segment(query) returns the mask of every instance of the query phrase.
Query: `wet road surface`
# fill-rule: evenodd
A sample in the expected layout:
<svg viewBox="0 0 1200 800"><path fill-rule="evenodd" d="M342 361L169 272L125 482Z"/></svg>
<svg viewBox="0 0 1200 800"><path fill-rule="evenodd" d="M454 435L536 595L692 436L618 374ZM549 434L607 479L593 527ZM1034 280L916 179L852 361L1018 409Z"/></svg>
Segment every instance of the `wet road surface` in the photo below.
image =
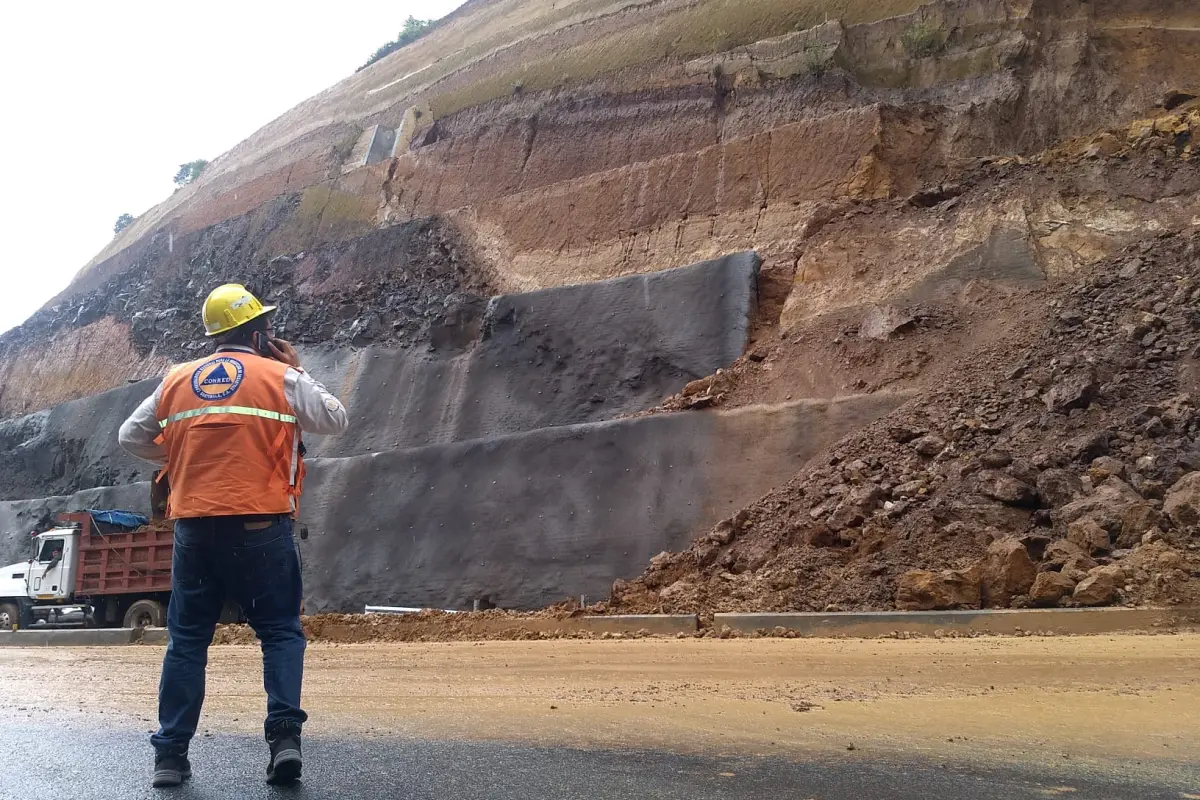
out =
<svg viewBox="0 0 1200 800"><path fill-rule="evenodd" d="M850 753L835 762L667 754L663 752L559 749L498 744L383 738L306 738L305 780L294 788L269 787L264 783L265 744L251 736L220 734L197 739L191 752L195 777L181 789L154 790L149 787L151 754L145 734L105 727L103 720L31 724L0 719L0 799L127 800L168 797L210 800L272 798L402 798L406 800L542 800L639 798L739 800L753 798L831 800L989 800L1060 797L1075 800L1183 800L1200 797L1200 767L1181 766L1153 782L1123 774L1118 765L1098 774L1080 766L1076 775L1069 764L1056 773L882 760Z"/></svg>

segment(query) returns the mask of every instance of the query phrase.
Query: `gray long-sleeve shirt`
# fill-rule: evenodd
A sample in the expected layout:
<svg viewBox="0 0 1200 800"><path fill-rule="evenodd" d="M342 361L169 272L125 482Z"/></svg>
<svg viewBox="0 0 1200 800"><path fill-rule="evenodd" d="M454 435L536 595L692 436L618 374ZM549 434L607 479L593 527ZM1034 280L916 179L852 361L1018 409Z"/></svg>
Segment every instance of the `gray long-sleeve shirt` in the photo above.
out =
<svg viewBox="0 0 1200 800"><path fill-rule="evenodd" d="M295 411L300 430L320 435L335 435L344 432L348 425L348 415L342 403L321 384L304 371L290 368L285 371L284 388L285 396ZM132 455L160 466L165 465L167 460L165 448L153 441L162 433L157 414L163 388L161 382L153 394L140 404L120 428L118 438L120 446ZM237 346L220 347L219 352L241 352L254 354L253 349Z"/></svg>

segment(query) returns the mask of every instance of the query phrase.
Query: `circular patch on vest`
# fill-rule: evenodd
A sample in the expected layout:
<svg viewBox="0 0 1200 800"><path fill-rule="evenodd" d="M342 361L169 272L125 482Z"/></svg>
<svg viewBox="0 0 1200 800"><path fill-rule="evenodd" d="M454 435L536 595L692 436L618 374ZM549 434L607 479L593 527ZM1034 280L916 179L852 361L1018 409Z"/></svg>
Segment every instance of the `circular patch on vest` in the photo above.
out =
<svg viewBox="0 0 1200 800"><path fill-rule="evenodd" d="M194 393L203 400L214 401L225 399L234 394L239 387L244 377L244 367L241 362L233 358L225 356L215 358L201 365L194 371L191 382Z"/></svg>

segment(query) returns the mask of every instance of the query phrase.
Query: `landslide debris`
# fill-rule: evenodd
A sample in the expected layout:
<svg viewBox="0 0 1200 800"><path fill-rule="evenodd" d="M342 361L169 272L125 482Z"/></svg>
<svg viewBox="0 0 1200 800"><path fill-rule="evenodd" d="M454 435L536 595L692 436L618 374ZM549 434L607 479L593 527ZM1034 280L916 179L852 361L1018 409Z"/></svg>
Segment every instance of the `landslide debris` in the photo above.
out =
<svg viewBox="0 0 1200 800"><path fill-rule="evenodd" d="M1015 329L943 373L941 382L881 421L842 441L783 486L715 527L683 553L660 554L635 581L617 581L603 610L619 613L956 608L1200 603L1200 306L1200 235L1166 233L1123 250L1075 279L1029 292L1024 303L1044 305L1046 325ZM722 374L688 389L668 407L693 407L727 392L731 377Z"/></svg>
<svg viewBox="0 0 1200 800"><path fill-rule="evenodd" d="M444 329L476 327L492 292L472 253L455 228L439 219L416 220L377 230L355 240L329 242L304 252L266 258L268 236L288 221L298 198L279 198L270 225L256 226L252 215L201 231L174 245L156 241L130 269L87 292L78 293L36 312L27 322L0 337L0 354L53 338L58 333L110 317L128 325L131 341L139 354L164 357L177 362L196 357L206 346L198 312L208 291L225 282L241 282L264 299L280 307L275 319L280 334L297 343L362 347L369 344L424 345L447 337ZM191 254L181 260L174 252Z"/></svg>
<svg viewBox="0 0 1200 800"><path fill-rule="evenodd" d="M524 613L496 610L457 614L434 610L401 615L359 614L321 614L301 617L306 638L310 641L331 643L396 642L497 641L573 638L614 638L614 634L595 633L575 628L569 621L580 613L576 605L566 603L536 612ZM249 625L219 625L213 640L218 645L252 645L257 639ZM615 638L641 638L650 634L646 633Z"/></svg>

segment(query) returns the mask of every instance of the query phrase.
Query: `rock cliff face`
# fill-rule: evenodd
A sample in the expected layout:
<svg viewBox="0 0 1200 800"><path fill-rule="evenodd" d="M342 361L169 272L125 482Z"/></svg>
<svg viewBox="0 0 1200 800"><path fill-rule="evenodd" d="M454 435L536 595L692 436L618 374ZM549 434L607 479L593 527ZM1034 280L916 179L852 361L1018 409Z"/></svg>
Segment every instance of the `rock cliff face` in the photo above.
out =
<svg viewBox="0 0 1200 800"><path fill-rule="evenodd" d="M1200 130L1200 7L1189 0L624 0L541 3L528 0L473 0L426 37L308 100L214 161L199 179L141 217L26 324L0 338L0 414L5 442L31 468L0 488L12 501L136 480L75 445L52 444L38 426L50 408L156 375L200 348L197 308L213 284L237 279L280 303L283 330L334 366L357 362L362 347L397 354L395 377L434 405L397 400L383 383L360 397L392 414L376 436L380 452L425 445L404 431L435 430L438 445L507 433L499 417L468 425L458 412L432 419L428 408L469 408L500 386L425 362L427 356L460 364L500 350L538 365L563 364L571 391L544 401L522 432L634 414L739 356L725 351L679 361L680 347L662 345L665 304L645 318L627 314L606 336L626 349L594 350L602 321L588 320L589 336L573 340L569 313L537 327L505 340L488 297L521 293L538 309L540 291L680 267L738 251L756 251L755 292L745 307L748 351L734 370L667 402L665 409L797 403L879 393L868 419L899 402L893 394L937 387L954 365L1018 327L1041 324L1048 311L1026 299L1044 287L1069 283L1132 243L1192 227L1200 215L1192 139ZM599 373L619 384L579 396L591 356ZM709 322L740 317L689 298L681 303ZM787 479L763 468L758 494ZM681 547L694 530L678 529L662 540ZM419 463L459 464L444 453ZM336 585L321 601L336 605Z"/></svg>
<svg viewBox="0 0 1200 800"><path fill-rule="evenodd" d="M307 101L213 162L201 178L146 214L82 271L69 289L0 344L0 414L24 413L158 371L192 335L195 304L214 280L239 277L272 294L296 295L295 333L314 339L417 341L434 325L460 314L480 292L530 290L676 266L751 247L764 257L764 290L789 326L816 313L909 288L1000 236L1024 244L1036 270L1061 273L1093 261L1138 233L1191 213L1181 186L1130 192L1109 167L1092 170L1073 186L1048 189L1016 180L982 205L964 203L952 220L913 212L883 229L855 230L854 216L955 178L984 160L1028 156L1143 115L1171 90L1200 84L1200 10L1185 0L1079 2L1038 0L727 2L723 0L545 4L500 0L468 3L431 35ZM378 270L401 282L415 257L424 263L407 290L375 289ZM870 268L885 260L889 273L877 279ZM348 320L349 302L370 312Z"/></svg>

